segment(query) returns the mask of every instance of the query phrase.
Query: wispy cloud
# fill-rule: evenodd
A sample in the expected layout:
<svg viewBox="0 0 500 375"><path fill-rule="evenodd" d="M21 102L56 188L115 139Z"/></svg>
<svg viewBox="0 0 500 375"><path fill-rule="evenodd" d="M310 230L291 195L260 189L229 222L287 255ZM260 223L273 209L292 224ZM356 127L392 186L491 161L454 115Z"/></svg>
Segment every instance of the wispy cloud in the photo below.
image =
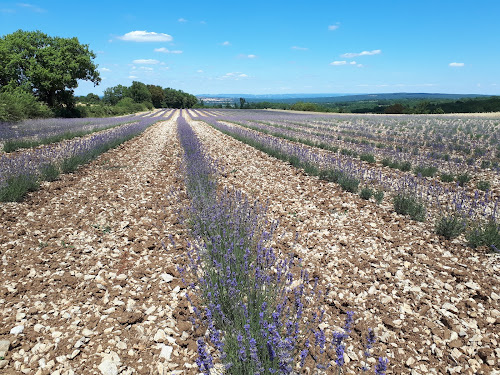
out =
<svg viewBox="0 0 500 375"><path fill-rule="evenodd" d="M204 71L200 69L201 70L197 70L197 73L204 73Z"/></svg>
<svg viewBox="0 0 500 375"><path fill-rule="evenodd" d="M351 58L361 56L368 56L380 54L383 52L380 50L373 50L371 51L363 51L359 53L346 53L341 55L341 57L346 58Z"/></svg>
<svg viewBox="0 0 500 375"><path fill-rule="evenodd" d="M219 77L219 79L226 80L224 79L238 80L250 77L248 75L240 72L230 72L228 73L227 73L223 76Z"/></svg>
<svg viewBox="0 0 500 375"><path fill-rule="evenodd" d="M100 71L103 72L111 72L111 69L105 68L101 68Z"/></svg>
<svg viewBox="0 0 500 375"><path fill-rule="evenodd" d="M292 50L296 50L305 51L309 49L305 47L293 46L291 48Z"/></svg>
<svg viewBox="0 0 500 375"><path fill-rule="evenodd" d="M17 12L13 9L6 8L2 8L1 10L0 8L0 13L9 14L13 14Z"/></svg>
<svg viewBox="0 0 500 375"><path fill-rule="evenodd" d="M35 5L27 3L17 3L18 6L36 13L42 13L46 12L46 10Z"/></svg>
<svg viewBox="0 0 500 375"><path fill-rule="evenodd" d="M340 27L340 23L335 23L337 24L331 25L328 26L328 30L332 31L336 30Z"/></svg>
<svg viewBox="0 0 500 375"><path fill-rule="evenodd" d="M247 54L249 55L243 54L239 54L237 57L241 59L255 59L257 56L253 54Z"/></svg>
<svg viewBox="0 0 500 375"><path fill-rule="evenodd" d="M184 52L180 50L168 50L167 48L163 47L160 48L153 49L155 50L153 51L158 52L170 54L181 54Z"/></svg>
<svg viewBox="0 0 500 375"><path fill-rule="evenodd" d="M357 64L356 61L352 61L348 62L344 60L340 61L334 61L330 63L330 65L335 66L352 65L357 65L361 67L362 66L361 64Z"/></svg>
<svg viewBox="0 0 500 375"><path fill-rule="evenodd" d="M143 31L133 31L118 37L118 39L126 41L139 42L165 42L172 41L173 37L169 35L164 33L160 33Z"/></svg>
<svg viewBox="0 0 500 375"><path fill-rule="evenodd" d="M179 22L183 23L188 22L187 20L183 18L179 18L178 21Z"/></svg>
<svg viewBox="0 0 500 375"><path fill-rule="evenodd" d="M225 42L221 43L221 45L225 46L229 46L232 44L228 41L223 41Z"/></svg>
<svg viewBox="0 0 500 375"><path fill-rule="evenodd" d="M464 67L465 65L464 63L454 62L453 62L448 65L451 67Z"/></svg>
<svg viewBox="0 0 500 375"><path fill-rule="evenodd" d="M136 79L139 77L132 75L131 75L127 78L132 79Z"/></svg>
<svg viewBox="0 0 500 375"><path fill-rule="evenodd" d="M157 60L153 59L137 59L132 61L134 62L132 63L137 64L154 65L161 63Z"/></svg>

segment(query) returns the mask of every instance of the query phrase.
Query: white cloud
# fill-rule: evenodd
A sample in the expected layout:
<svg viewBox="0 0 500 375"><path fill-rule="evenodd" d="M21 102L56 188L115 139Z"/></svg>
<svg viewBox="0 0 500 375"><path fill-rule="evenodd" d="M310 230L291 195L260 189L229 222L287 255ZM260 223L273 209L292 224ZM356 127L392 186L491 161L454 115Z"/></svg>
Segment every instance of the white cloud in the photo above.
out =
<svg viewBox="0 0 500 375"><path fill-rule="evenodd" d="M247 55L243 54L239 54L237 57L241 59L253 59L257 57L256 55L252 54Z"/></svg>
<svg viewBox="0 0 500 375"><path fill-rule="evenodd" d="M27 3L18 3L17 5L20 7L24 8L37 13L43 13L47 11L35 5Z"/></svg>
<svg viewBox="0 0 500 375"><path fill-rule="evenodd" d="M305 47L292 46L291 48L292 50L296 50L305 51L309 49Z"/></svg>
<svg viewBox="0 0 500 375"><path fill-rule="evenodd" d="M352 65L356 65L357 67L361 67L364 65L360 64L356 64L358 63L356 61L352 61L348 62L344 60L340 61L334 61L330 63L330 65L335 66Z"/></svg>
<svg viewBox="0 0 500 375"><path fill-rule="evenodd" d="M142 31L133 31L118 37L118 39L126 41L141 42L159 42L172 41L173 37L167 34L161 33Z"/></svg>
<svg viewBox="0 0 500 375"><path fill-rule="evenodd" d="M187 22L187 20L183 18L179 18L178 21L179 22L183 23Z"/></svg>
<svg viewBox="0 0 500 375"><path fill-rule="evenodd" d="M103 72L111 72L111 69L105 68L101 68L100 71Z"/></svg>
<svg viewBox="0 0 500 375"><path fill-rule="evenodd" d="M152 71L155 70L151 67L141 67L138 69L145 71Z"/></svg>
<svg viewBox="0 0 500 375"><path fill-rule="evenodd" d="M341 55L341 57L346 58L351 58L361 56L369 56L374 55L381 54L382 51L380 50L374 50L370 51L363 51L359 53L346 53Z"/></svg>
<svg viewBox="0 0 500 375"><path fill-rule="evenodd" d="M231 72L227 73L223 76L219 77L219 79L226 79L239 80L243 78L247 78L250 77L246 74L239 72Z"/></svg>
<svg viewBox="0 0 500 375"><path fill-rule="evenodd" d="M338 23L334 25L329 25L328 28L328 30L332 31L337 30L340 26L340 24Z"/></svg>
<svg viewBox="0 0 500 375"><path fill-rule="evenodd" d="M162 48L157 48L153 50L156 52L158 52L170 54L182 54L183 52L184 51L176 50L169 50L166 48L164 47L160 47Z"/></svg>
<svg viewBox="0 0 500 375"><path fill-rule="evenodd" d="M225 42L221 43L223 46L229 46L232 44L228 41L223 41Z"/></svg>
<svg viewBox="0 0 500 375"><path fill-rule="evenodd" d="M451 67L464 67L465 64L463 63L453 62L448 65Z"/></svg>
<svg viewBox="0 0 500 375"><path fill-rule="evenodd" d="M197 70L197 73L204 73L204 71L200 69L201 70Z"/></svg>
<svg viewBox="0 0 500 375"><path fill-rule="evenodd" d="M139 77L132 75L131 75L127 78L132 79L136 79Z"/></svg>
<svg viewBox="0 0 500 375"><path fill-rule="evenodd" d="M134 65L135 64L139 64L154 65L159 63L159 61L154 59L136 59L138 60L133 60Z"/></svg>

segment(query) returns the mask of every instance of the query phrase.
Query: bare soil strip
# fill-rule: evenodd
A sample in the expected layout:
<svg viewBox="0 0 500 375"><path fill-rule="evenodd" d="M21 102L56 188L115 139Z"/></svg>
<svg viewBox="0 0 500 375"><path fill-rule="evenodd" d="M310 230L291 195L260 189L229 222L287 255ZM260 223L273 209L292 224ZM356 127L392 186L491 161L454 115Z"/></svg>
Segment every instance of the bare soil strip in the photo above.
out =
<svg viewBox="0 0 500 375"><path fill-rule="evenodd" d="M462 241L445 241L434 234L432 223L418 223L392 212L390 201L378 206L355 195L341 191L337 185L304 175L301 171L216 131L204 123L191 121L193 127L222 172L219 178L222 185L236 187L251 197L269 203L269 212L273 219L279 219L283 234L275 246L282 251L296 253L304 260L303 265L325 285L330 284L328 313L331 326L326 331L341 328L347 310L355 311L356 335L366 332L367 327L373 327L380 341L375 347L376 355L389 357L389 374L497 374L500 367L500 278L500 257L465 247ZM346 350L346 360L349 373L358 373L363 357L360 346L351 341Z"/></svg>
<svg viewBox="0 0 500 375"><path fill-rule="evenodd" d="M0 361L0 373L5 374L158 374L197 374L195 362L196 346L188 320L189 310L183 294L184 287L176 268L185 260L185 250L181 245L188 235L178 220L178 211L183 205L183 183L177 171L181 153L176 136L175 116L169 121L155 124L140 136L103 155L74 174L62 176L60 181L44 184L40 191L30 194L24 203L0 203L0 344L7 348ZM170 233L177 241L175 246L166 238ZM166 250L161 244L164 239Z"/></svg>

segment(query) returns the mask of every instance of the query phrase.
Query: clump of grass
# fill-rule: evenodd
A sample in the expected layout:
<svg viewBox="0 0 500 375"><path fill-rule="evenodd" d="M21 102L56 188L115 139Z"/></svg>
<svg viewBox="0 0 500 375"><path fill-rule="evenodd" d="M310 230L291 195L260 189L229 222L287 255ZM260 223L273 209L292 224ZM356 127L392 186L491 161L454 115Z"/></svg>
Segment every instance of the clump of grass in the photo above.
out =
<svg viewBox="0 0 500 375"><path fill-rule="evenodd" d="M465 231L466 225L466 221L460 214L454 213L455 214L441 216L436 222L435 226L435 230L437 234L442 236L448 239L452 239L457 237Z"/></svg>
<svg viewBox="0 0 500 375"><path fill-rule="evenodd" d="M426 208L422 200L418 198L414 194L406 192L400 192L393 198L394 209L397 213L410 216L414 220L422 222L425 221L427 212L426 213Z"/></svg>
<svg viewBox="0 0 500 375"><path fill-rule="evenodd" d="M476 248L482 246L486 246L492 251L498 251L500 248L500 228L496 221L491 219L484 223L476 223L467 234L467 238L469 246Z"/></svg>

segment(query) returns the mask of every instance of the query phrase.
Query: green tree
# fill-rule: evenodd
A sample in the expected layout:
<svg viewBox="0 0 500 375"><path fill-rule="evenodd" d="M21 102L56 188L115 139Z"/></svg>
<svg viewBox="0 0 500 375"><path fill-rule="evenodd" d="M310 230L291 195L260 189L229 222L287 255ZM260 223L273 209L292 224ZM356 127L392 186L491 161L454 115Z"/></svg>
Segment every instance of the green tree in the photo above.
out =
<svg viewBox="0 0 500 375"><path fill-rule="evenodd" d="M108 88L104 91L103 102L110 105L116 105L119 101L125 97L127 97L128 88L123 85L119 85Z"/></svg>
<svg viewBox="0 0 500 375"><path fill-rule="evenodd" d="M101 80L97 67L93 62L96 56L86 44L80 44L77 38L70 38L52 37L39 31L27 31L19 30L11 34L6 35L0 38L0 91L8 87L20 87L32 93L51 107L63 106L67 108L74 106L74 90L78 85L78 80L86 80L98 85Z"/></svg>
<svg viewBox="0 0 500 375"><path fill-rule="evenodd" d="M85 98L85 102L88 104L99 104L101 100L100 101L100 97L96 94L92 93L88 93Z"/></svg>
<svg viewBox="0 0 500 375"><path fill-rule="evenodd" d="M159 108L163 107L164 102L165 98L165 95L162 87L157 85L147 85L148 90L151 94L151 100L154 107Z"/></svg>
<svg viewBox="0 0 500 375"><path fill-rule="evenodd" d="M240 104L240 109L243 109L246 102L247 101L243 98L239 98Z"/></svg>
<svg viewBox="0 0 500 375"><path fill-rule="evenodd" d="M152 100L152 96L148 88L144 83L136 81L133 81L131 86L128 88L127 92L127 96L133 99L135 103L151 102Z"/></svg>

